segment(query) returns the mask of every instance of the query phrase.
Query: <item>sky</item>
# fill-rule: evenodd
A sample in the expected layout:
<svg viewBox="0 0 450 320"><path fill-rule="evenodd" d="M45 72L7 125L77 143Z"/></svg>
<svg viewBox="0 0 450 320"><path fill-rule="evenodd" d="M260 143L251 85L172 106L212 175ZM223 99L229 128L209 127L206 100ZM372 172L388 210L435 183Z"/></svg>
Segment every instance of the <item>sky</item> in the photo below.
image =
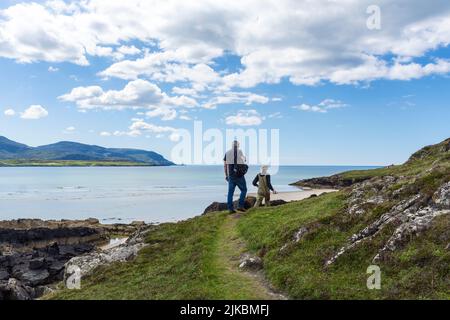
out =
<svg viewBox="0 0 450 320"><path fill-rule="evenodd" d="M0 134L13 140L35 146L67 140L110 147L126 147L153 150L169 158L178 138L179 129L193 130L194 121L202 121L204 129L278 129L280 134L280 163L288 165L385 165L405 162L411 153L426 145L440 142L450 136L450 7L448 0L438 1L400 0L394 1L328 0L234 1L211 0L205 1L92 0L76 1L0 1Z"/></svg>

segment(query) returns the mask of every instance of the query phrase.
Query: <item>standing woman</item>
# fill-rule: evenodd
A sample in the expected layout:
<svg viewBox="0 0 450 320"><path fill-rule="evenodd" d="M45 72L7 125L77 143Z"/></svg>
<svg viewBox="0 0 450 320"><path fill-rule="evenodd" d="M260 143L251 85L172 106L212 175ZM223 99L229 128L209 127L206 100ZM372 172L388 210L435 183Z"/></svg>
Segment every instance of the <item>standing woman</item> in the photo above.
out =
<svg viewBox="0 0 450 320"><path fill-rule="evenodd" d="M270 191L271 191L275 194L277 193L274 189L271 183L271 177L268 173L267 175L268 167L269 166L263 165L261 168L261 172L257 174L253 181L253 185L259 188L258 189L258 190L254 207L259 207L262 203L263 198L265 203L266 206L270 206Z"/></svg>

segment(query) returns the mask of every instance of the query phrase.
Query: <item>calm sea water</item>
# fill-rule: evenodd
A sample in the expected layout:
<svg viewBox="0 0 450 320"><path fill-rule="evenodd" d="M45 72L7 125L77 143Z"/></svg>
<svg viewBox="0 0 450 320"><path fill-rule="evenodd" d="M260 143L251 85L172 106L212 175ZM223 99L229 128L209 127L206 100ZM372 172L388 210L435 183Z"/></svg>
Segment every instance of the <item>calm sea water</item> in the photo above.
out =
<svg viewBox="0 0 450 320"><path fill-rule="evenodd" d="M106 223L130 222L134 220L141 220L149 222L164 222L182 220L199 214L213 201L225 201L227 186L221 166L182 166L178 167L125 167L121 168L103 167L61 168L0 168L0 220L7 220L21 218L60 219L82 219L94 217ZM297 191L300 189L287 185L300 179L328 175L354 169L366 169L372 167L314 166L282 166L272 178L272 183L278 191ZM249 192L256 191L250 182L258 172L258 167L251 167L247 176Z"/></svg>

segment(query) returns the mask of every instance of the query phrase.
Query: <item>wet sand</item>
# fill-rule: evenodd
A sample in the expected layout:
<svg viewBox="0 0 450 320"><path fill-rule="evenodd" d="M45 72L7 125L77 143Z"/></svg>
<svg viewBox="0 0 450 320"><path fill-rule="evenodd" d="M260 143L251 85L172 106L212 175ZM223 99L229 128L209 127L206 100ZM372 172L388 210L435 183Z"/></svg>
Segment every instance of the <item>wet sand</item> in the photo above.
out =
<svg viewBox="0 0 450 320"><path fill-rule="evenodd" d="M271 193L271 200L283 200L288 202L293 201L297 201L302 200L308 198L312 195L314 194L318 196L324 193L334 192L338 190L334 189L306 189L306 190L287 192L280 192L276 194ZM249 196L255 196L256 194L254 193L250 193Z"/></svg>

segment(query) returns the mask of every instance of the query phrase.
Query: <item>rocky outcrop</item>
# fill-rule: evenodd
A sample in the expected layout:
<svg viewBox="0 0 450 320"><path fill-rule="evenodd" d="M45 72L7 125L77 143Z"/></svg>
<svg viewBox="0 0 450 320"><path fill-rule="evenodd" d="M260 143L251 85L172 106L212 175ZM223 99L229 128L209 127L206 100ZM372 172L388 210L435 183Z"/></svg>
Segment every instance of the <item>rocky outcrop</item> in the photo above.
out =
<svg viewBox="0 0 450 320"><path fill-rule="evenodd" d="M137 222L130 225L101 225L97 219L92 219L76 221L63 220L59 221L46 221L35 219L21 219L17 220L0 222L0 299L35 299L47 291L51 285L63 280L65 264L73 258L93 251L101 244L108 240L111 234L121 234L128 235L145 227L144 223ZM110 260L116 260L131 256L132 252L128 253L116 251Z"/></svg>
<svg viewBox="0 0 450 320"><path fill-rule="evenodd" d="M15 299L24 300L33 299L38 297L47 290L49 286L62 280L65 263L73 257L90 251L94 249L94 244L60 245L56 243L44 248L33 249L31 252L17 252L10 255L0 255L0 299Z"/></svg>
<svg viewBox="0 0 450 320"><path fill-rule="evenodd" d="M300 180L296 182L291 184L295 186L302 187L317 189L341 189L363 181L368 179L368 177L352 178L344 178L341 174L337 174L332 176L326 177L320 177Z"/></svg>
<svg viewBox="0 0 450 320"><path fill-rule="evenodd" d="M395 230L387 241L383 245L373 259L374 262L384 258L386 254L396 250L413 237L418 235L429 228L432 222L436 217L450 213L450 182L446 181L434 193L431 199L423 194L419 193L411 195L405 199L399 201L387 212L359 232L351 236L349 243L341 248L331 257L326 261L325 265L328 266L332 264L342 255L362 242L370 240L381 232L386 226L391 225L395 227ZM370 181L364 182L354 187L349 198L349 207L346 213L349 215L361 215L366 213L365 207L377 203L381 203L386 199L392 200L398 194L398 190L392 191L392 185L399 181L393 177L385 176L387 177L374 178ZM405 183L403 188L408 187L408 182L402 181ZM414 180L409 183L414 184Z"/></svg>
<svg viewBox="0 0 450 320"><path fill-rule="evenodd" d="M227 203L218 202L214 202L206 208L202 214L206 214L212 212L224 211L228 209L227 207ZM250 196L246 198L244 209L249 209L253 207L256 201L256 197ZM287 203L286 201L282 200L273 200L270 202L272 207L273 206L277 206L282 205ZM237 208L239 204L239 200L237 200L232 203L234 203L234 207Z"/></svg>
<svg viewBox="0 0 450 320"><path fill-rule="evenodd" d="M129 261L136 257L137 253L145 246L145 238L148 232L157 226L145 226L136 232L124 243L118 246L105 250L96 250L86 254L72 258L72 259L65 264L65 273L64 278L67 279L71 274L71 270L79 270L79 275L83 277L92 273L97 268L101 266L117 262L122 262Z"/></svg>
<svg viewBox="0 0 450 320"><path fill-rule="evenodd" d="M9 280L3 281L0 280L0 300L30 300L37 296L36 295L35 289L27 286L22 283L14 278L10 278Z"/></svg>
<svg viewBox="0 0 450 320"><path fill-rule="evenodd" d="M20 220L0 221L0 252L15 251L28 251L34 248L43 248L55 242L59 244L72 245L82 243L99 242L108 240L110 234L115 234L130 235L146 223L140 222L134 222L131 224L119 224L105 225L100 223L98 219L76 220L63 220L57 221L51 220L47 221L38 219L18 219Z"/></svg>
<svg viewBox="0 0 450 320"><path fill-rule="evenodd" d="M438 144L425 147L411 155L407 163L410 162L423 159L428 157L432 157L437 155L441 155L446 153L450 151L450 138L449 138Z"/></svg>

